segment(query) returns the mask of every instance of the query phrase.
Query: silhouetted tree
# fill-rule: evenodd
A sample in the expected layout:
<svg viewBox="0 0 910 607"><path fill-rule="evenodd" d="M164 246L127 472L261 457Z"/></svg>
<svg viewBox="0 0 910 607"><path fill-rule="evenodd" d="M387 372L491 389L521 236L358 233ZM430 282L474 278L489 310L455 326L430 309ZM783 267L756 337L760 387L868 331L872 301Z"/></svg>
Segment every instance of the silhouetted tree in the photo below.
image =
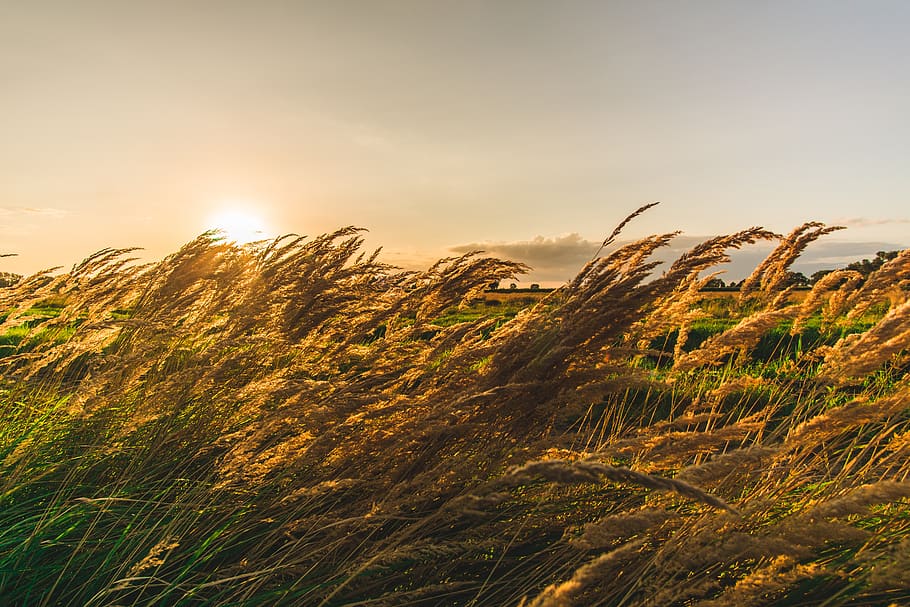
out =
<svg viewBox="0 0 910 607"><path fill-rule="evenodd" d="M877 270L888 261L892 260L898 255L900 251L895 250L893 251L878 251L873 259L863 259L848 265L847 269L858 271L865 276Z"/></svg>
<svg viewBox="0 0 910 607"><path fill-rule="evenodd" d="M810 284L810 279L800 272L795 272L791 271L787 272L787 276L784 282L784 286L792 286L805 287Z"/></svg>

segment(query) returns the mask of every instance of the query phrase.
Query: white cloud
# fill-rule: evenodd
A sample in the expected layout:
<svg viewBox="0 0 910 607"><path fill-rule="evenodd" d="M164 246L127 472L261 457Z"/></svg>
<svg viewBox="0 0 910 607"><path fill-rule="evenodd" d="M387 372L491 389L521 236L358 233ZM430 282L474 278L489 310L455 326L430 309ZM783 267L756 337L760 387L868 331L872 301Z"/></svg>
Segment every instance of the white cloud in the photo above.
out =
<svg viewBox="0 0 910 607"><path fill-rule="evenodd" d="M26 217L30 216L49 217L58 219L66 216L70 213L61 209L46 207L0 207L0 216L5 217Z"/></svg>
<svg viewBox="0 0 910 607"><path fill-rule="evenodd" d="M450 250L456 253L465 253L481 249L488 255L525 263L534 270L529 274L529 280L564 282L573 276L589 261L596 252L600 243L586 240L577 233L573 233L560 236L552 237L538 236L528 241L470 243L454 246Z"/></svg>
<svg viewBox="0 0 910 607"><path fill-rule="evenodd" d="M848 227L862 228L863 227L871 227L887 225L893 225L910 224L910 219L906 218L900 218L880 219L864 217L854 217L852 218L843 218L833 222L836 225L842 225Z"/></svg>

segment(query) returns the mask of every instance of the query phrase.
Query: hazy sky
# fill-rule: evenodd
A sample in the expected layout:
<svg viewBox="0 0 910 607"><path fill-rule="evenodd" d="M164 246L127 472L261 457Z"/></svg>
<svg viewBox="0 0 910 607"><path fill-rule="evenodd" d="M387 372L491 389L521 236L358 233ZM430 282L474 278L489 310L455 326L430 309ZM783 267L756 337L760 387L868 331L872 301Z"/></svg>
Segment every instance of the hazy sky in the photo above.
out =
<svg viewBox="0 0 910 607"><path fill-rule="evenodd" d="M690 236L709 236L758 224L782 232L810 219L850 226L827 241L853 241L846 256L910 243L910 1L503 1L153 1L0 1L0 251L20 254L1 263L0 270L25 272L71 263L104 246L145 246L149 258L160 258L208 228L214 214L235 205L257 214L273 232L319 233L350 224L370 228L369 245L384 246L392 262L423 262L474 245L523 255L542 270L534 277L559 281L555 260L572 252L583 262L618 221L642 203L658 200L664 203L630 226L629 236L680 229Z"/></svg>

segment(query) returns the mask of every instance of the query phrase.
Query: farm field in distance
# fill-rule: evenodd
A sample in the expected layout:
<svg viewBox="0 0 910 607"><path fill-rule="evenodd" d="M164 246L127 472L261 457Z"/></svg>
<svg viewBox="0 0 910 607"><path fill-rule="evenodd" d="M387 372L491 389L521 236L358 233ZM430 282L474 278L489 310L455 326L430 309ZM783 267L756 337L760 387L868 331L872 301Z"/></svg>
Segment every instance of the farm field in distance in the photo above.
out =
<svg viewBox="0 0 910 607"><path fill-rule="evenodd" d="M869 271L835 270L801 291L790 286L790 268L801 252L832 229L808 222L781 239L758 227L708 240L656 273L649 259L675 236L661 233L605 252L562 288L537 291L490 290L527 270L519 263L470 255L442 261L423 272L400 272L363 250L360 230L348 228L313 238L286 237L241 247L206 233L158 263L135 266L128 250L103 250L62 275L38 274L0 287L0 596L4 605L624 606L901 605L910 601L910 251L901 251ZM704 276L733 250L762 239L779 245L735 291L706 292Z"/></svg>

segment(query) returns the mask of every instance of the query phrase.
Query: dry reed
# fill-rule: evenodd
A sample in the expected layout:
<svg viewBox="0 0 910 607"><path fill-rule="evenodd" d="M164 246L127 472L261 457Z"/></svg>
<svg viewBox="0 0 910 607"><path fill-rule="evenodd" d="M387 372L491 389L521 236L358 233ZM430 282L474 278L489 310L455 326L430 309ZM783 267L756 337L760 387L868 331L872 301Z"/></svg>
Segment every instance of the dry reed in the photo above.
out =
<svg viewBox="0 0 910 607"><path fill-rule="evenodd" d="M155 265L134 265L130 250L103 250L63 274L41 273L0 289L9 344L1 361L0 495L3 527L15 541L0 542L0 591L11 604L135 604L510 604L555 605L775 604L810 580L803 602L902 601L906 552L908 392L905 380L907 254L903 253L864 280L847 271L826 276L799 306L786 301L787 272L802 249L834 229L810 222L793 231L745 283L736 325L686 353L686 336L707 312L699 308L699 289L730 250L774 236L760 227L712 239L691 249L659 276L652 256L671 242L676 233L651 236L600 255L644 206L623 221L573 281L511 318L458 317L487 284L524 272L523 265L470 254L442 260L423 272L402 272L379 261L378 252L363 253L360 229L346 228L315 238L290 236L240 248L207 233ZM751 361L758 341L791 318L797 335L821 312L824 339L844 327L856 332L833 347ZM888 311L867 330L854 324L887 299ZM654 346L678 329L674 355Z"/></svg>

